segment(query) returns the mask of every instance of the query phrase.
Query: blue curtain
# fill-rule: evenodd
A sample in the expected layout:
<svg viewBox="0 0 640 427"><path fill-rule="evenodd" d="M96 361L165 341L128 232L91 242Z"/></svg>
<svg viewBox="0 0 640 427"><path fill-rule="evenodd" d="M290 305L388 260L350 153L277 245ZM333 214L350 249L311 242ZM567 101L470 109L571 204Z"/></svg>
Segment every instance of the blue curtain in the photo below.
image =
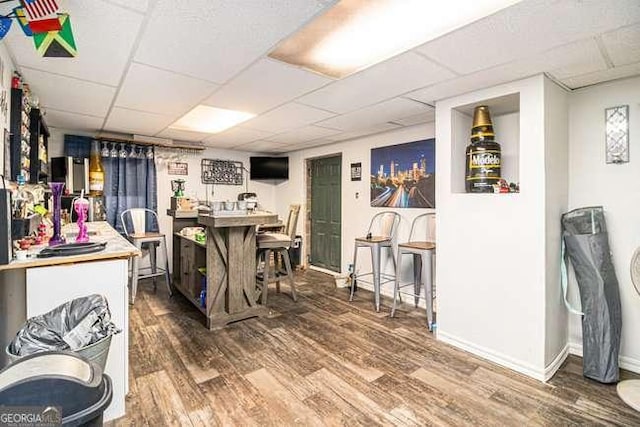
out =
<svg viewBox="0 0 640 427"><path fill-rule="evenodd" d="M64 137L64 155L67 156L79 158L89 158L90 154L91 144L93 138L85 136L81 136L65 134Z"/></svg>
<svg viewBox="0 0 640 427"><path fill-rule="evenodd" d="M104 198L107 218L108 223L122 233L124 232L121 221L121 212L131 208L147 208L157 212L157 188L156 169L154 159L154 152L152 147L143 147L129 144L102 142L102 161L105 174ZM146 220L147 231L158 232L158 225L153 216L148 214Z"/></svg>

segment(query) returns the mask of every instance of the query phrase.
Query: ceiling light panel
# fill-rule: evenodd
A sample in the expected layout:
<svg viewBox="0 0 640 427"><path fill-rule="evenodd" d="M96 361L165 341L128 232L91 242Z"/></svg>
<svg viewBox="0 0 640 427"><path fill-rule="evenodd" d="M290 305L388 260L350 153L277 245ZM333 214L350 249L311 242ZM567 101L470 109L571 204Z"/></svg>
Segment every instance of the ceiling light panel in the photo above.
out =
<svg viewBox="0 0 640 427"><path fill-rule="evenodd" d="M436 2L421 0L341 0L325 13L282 42L269 56L273 58L336 78L341 78L394 56L513 4L521 0L450 0L443 2Z"/></svg>
<svg viewBox="0 0 640 427"><path fill-rule="evenodd" d="M238 111L219 108L203 105L199 105L170 126L171 129L181 130L193 132L208 133L216 133L221 132L256 116L255 114Z"/></svg>

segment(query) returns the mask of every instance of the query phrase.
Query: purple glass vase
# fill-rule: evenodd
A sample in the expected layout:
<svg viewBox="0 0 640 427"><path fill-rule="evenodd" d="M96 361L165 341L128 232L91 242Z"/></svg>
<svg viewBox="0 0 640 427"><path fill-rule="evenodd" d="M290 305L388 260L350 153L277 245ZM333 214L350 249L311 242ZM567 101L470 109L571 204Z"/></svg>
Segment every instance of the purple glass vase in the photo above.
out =
<svg viewBox="0 0 640 427"><path fill-rule="evenodd" d="M49 246L54 246L65 243L65 239L61 234L61 199L62 193L65 183L63 182L50 182L49 185L51 189L53 198L53 235L49 242Z"/></svg>

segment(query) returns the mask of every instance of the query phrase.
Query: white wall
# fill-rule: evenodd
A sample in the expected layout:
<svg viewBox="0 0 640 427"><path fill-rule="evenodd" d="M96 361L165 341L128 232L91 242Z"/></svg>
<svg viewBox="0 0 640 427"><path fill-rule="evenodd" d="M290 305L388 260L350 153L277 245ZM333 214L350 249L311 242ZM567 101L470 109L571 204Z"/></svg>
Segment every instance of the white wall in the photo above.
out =
<svg viewBox="0 0 640 427"><path fill-rule="evenodd" d="M640 243L640 77L601 84L576 91L571 94L569 114L570 143L569 172L570 180L569 209L598 205L604 206L614 265L618 279L622 304L622 319L621 366L640 373L640 297L635 292L630 278L629 267L631 256ZM604 119L604 108L629 104L630 120L630 162L625 164L605 164ZM569 337L573 352L581 353L581 325L578 316L570 315ZM570 283L574 301L578 301L576 295L577 286L573 279Z"/></svg>
<svg viewBox="0 0 640 427"><path fill-rule="evenodd" d="M449 179L441 179L436 182L438 250L437 262L438 338L491 360L539 379L545 378L545 183L544 76L530 78L482 90L441 101L436 104L436 123L437 169L440 176L449 177L453 170L464 164L464 156L454 149L464 140L468 144L469 128L454 120L453 108L519 93L519 176L521 192L517 194L469 194L456 192L455 184ZM496 140L501 143L501 135L496 132Z"/></svg>
<svg viewBox="0 0 640 427"><path fill-rule="evenodd" d="M352 140L290 153L290 179L277 187L277 202L279 215L286 215L289 203L302 203L302 212L306 212L306 175L305 168L306 160L336 154L342 154L342 237L341 270L345 273L352 262L355 238L363 236L373 215L384 209L370 207L370 160L372 148L398 144L435 137L434 123L426 123ZM398 233L398 241L407 240L411 222L417 215L430 211L426 209L395 209L402 217ZM362 272L370 271L370 254L361 249L358 260L358 269ZM350 181L350 163L362 162L362 181ZM304 234L304 214L298 224L298 234ZM388 284L383 287L383 294L392 295L392 284ZM309 252L307 245L303 241L303 257ZM406 262L407 268L402 270L407 272L411 262ZM390 262L386 262L385 267L391 268Z"/></svg>
<svg viewBox="0 0 640 427"><path fill-rule="evenodd" d="M4 66L3 74L0 77L0 91L6 98L7 107L6 108L6 115L3 115L0 110L0 174L4 174L4 164L5 158L4 154L5 150L4 137L4 131L6 128L9 132L9 120L11 105L11 80L15 68L4 43L0 43L0 59Z"/></svg>
<svg viewBox="0 0 640 427"><path fill-rule="evenodd" d="M568 102L568 93L546 78L544 83L545 101L545 115L544 119L545 139L545 190L546 194L545 203L546 254L545 267L546 276L545 333L545 366L549 372L555 370L564 359L568 351L568 326L567 312L562 301L562 296L560 284L560 265L561 231L560 216L567 210L569 185L568 167L569 157Z"/></svg>

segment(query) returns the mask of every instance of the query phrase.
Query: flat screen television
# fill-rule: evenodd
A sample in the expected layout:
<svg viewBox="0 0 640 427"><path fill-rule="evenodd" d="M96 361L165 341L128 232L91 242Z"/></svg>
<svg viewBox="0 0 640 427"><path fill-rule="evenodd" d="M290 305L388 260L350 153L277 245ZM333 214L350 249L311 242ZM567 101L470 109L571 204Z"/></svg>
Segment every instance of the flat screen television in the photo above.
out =
<svg viewBox="0 0 640 427"><path fill-rule="evenodd" d="M278 157L252 156L250 159L250 180L288 180L288 157Z"/></svg>

